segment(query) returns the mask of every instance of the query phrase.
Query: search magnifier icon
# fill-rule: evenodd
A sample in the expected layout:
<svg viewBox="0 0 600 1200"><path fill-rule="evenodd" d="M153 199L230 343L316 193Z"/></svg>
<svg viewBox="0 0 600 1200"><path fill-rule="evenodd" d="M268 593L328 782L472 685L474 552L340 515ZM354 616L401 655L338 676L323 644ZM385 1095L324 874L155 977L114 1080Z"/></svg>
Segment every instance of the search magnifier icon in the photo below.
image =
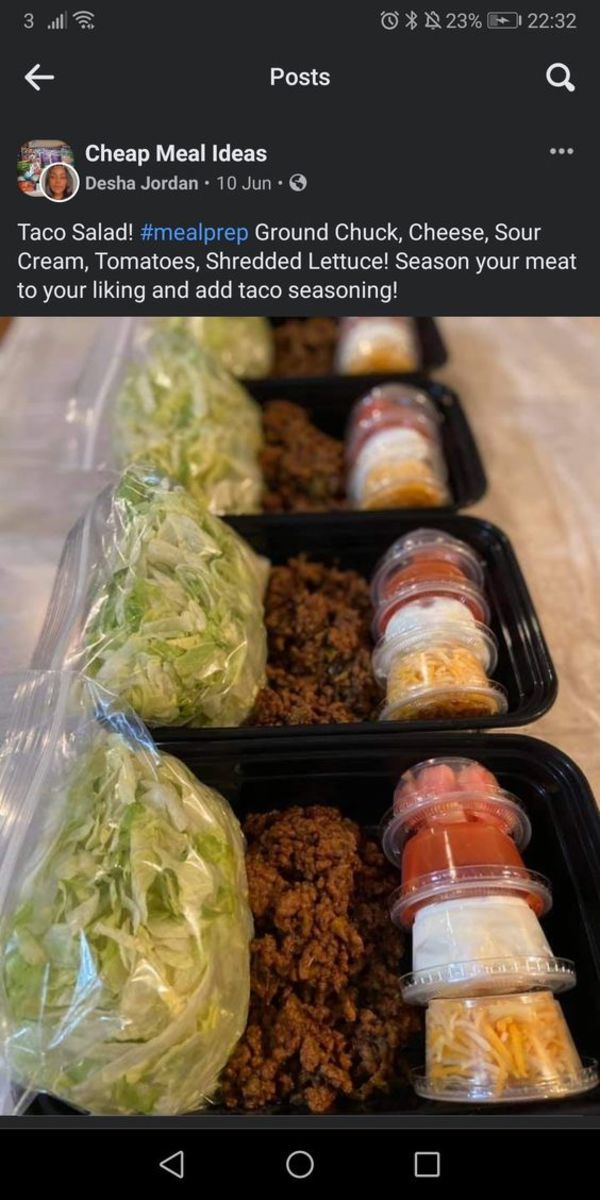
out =
<svg viewBox="0 0 600 1200"><path fill-rule="evenodd" d="M560 88L564 87L570 92L575 92L575 86L572 82L570 68L563 63L558 62L553 64L547 69L546 76L547 82L553 87Z"/></svg>

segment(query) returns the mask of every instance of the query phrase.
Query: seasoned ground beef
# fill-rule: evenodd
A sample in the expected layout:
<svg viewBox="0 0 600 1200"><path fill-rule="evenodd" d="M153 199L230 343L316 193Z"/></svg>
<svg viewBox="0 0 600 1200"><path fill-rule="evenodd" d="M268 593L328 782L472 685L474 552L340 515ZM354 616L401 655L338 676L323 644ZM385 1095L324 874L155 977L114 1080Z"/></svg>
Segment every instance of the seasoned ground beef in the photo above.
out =
<svg viewBox="0 0 600 1200"><path fill-rule="evenodd" d="M223 1087L226 1106L252 1110L274 1105L295 1106L315 1112L328 1112L342 1098L361 1104L407 1085L404 1049L421 1027L418 1012L403 1005L398 982L404 950L403 938L388 916L388 897L399 881L376 843L336 809L324 807L297 808L250 816L245 825L250 899L255 921L255 935L251 949L251 1000L247 1030L226 1069Z"/></svg>
<svg viewBox="0 0 600 1200"><path fill-rule="evenodd" d="M313 317L302 320L288 320L275 327L274 333L275 345L275 359L272 375L284 377L311 377L332 374L334 365L334 359L338 333L338 323L334 318L322 317Z"/></svg>
<svg viewBox="0 0 600 1200"><path fill-rule="evenodd" d="M374 717L381 701L381 693L372 673L370 625L372 613L367 581L356 572L309 561L303 555L271 570L265 601L265 618L268 640L267 685L258 695L251 722L260 725L317 724L368 720Z"/></svg>
<svg viewBox="0 0 600 1200"><path fill-rule="evenodd" d="M263 507L264 511L320 511L346 508L344 476L344 450L342 442L320 431L311 421L306 411L300 406L285 400L275 400L266 404L263 416L264 445L261 456L261 466L264 478Z"/></svg>

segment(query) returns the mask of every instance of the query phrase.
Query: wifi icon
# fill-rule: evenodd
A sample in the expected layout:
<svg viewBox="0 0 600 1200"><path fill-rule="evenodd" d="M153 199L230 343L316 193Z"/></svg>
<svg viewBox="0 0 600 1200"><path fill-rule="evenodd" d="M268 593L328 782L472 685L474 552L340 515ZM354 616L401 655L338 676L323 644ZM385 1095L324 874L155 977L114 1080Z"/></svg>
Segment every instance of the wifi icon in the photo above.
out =
<svg viewBox="0 0 600 1200"><path fill-rule="evenodd" d="M95 13L85 10L80 10L72 14L73 19L77 22L82 29L94 29L95 27L94 23L95 17Z"/></svg>

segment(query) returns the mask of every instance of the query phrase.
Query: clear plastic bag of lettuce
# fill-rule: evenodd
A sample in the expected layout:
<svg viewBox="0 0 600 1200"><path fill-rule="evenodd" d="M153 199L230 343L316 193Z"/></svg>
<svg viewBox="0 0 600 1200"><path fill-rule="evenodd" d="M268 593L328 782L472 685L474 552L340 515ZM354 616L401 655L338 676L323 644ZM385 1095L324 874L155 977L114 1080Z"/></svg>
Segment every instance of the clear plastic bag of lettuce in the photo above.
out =
<svg viewBox="0 0 600 1200"><path fill-rule="evenodd" d="M260 409L244 387L201 347L190 333L184 328L157 332L139 338L136 355L129 367L115 398L114 443L117 465L121 467L140 461L163 472L184 486L194 498L215 513L253 513L261 510L262 476L259 458L262 445L262 425Z"/></svg>
<svg viewBox="0 0 600 1200"><path fill-rule="evenodd" d="M265 680L266 646L263 600L269 566L231 527L199 506L189 493L159 474L138 466L127 470L116 485L101 492L68 536L33 663L35 669L71 669L86 673L128 705L144 720L157 725L236 726L245 721Z"/></svg>
<svg viewBox="0 0 600 1200"><path fill-rule="evenodd" d="M156 322L163 328L188 330L202 348L215 357L224 368L237 377L251 379L268 376L272 369L274 357L274 341L272 329L268 319L258 316L238 316L234 317L216 316L157 317Z"/></svg>
<svg viewBox="0 0 600 1200"><path fill-rule="evenodd" d="M96 1114L178 1114L200 1109L215 1095L221 1073L245 1027L249 996L249 944L253 927L248 904L243 835L228 802L216 791L202 783L177 759L159 752L142 724L93 682L65 672L30 673L0 677L0 992L1 1051L12 1086L4 1095L4 1111L23 1111L34 1093L46 1092L78 1109Z"/></svg>

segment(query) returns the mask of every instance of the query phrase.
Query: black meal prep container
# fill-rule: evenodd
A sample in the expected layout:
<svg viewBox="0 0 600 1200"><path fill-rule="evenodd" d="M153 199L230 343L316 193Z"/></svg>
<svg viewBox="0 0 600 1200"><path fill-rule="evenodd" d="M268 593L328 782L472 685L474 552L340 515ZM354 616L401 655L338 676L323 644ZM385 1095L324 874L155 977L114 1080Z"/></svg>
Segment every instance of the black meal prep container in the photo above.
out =
<svg viewBox="0 0 600 1200"><path fill-rule="evenodd" d="M387 510L399 514L414 513L417 519L421 513L447 514L472 505L481 499L487 488L486 475L475 439L458 395L443 384L429 381L422 376L414 376L410 379L431 398L442 418L440 432L443 450L449 473L449 486L452 499L447 505L431 508ZM343 440L350 411L354 403L376 386L392 383L404 378L398 374L382 375L364 376L333 376L316 379L266 379L245 381L245 387L262 407L270 400L286 399L304 408L315 425L324 432ZM361 511L362 520L371 519L372 511ZM288 519L299 514L280 514Z"/></svg>
<svg viewBox="0 0 600 1200"><path fill-rule="evenodd" d="M394 787L402 771L433 754L467 756L480 761L498 777L501 784L521 799L531 819L533 835L526 854L527 865L552 880L554 904L543 924L555 954L575 960L578 986L559 998L579 1051L585 1057L600 1058L600 817L587 781L575 764L561 751L538 740L520 735L417 733L398 741L375 735L335 743L316 734L301 743L290 737L276 742L266 736L251 744L215 743L207 745L192 742L182 733L179 741L163 747L181 758L202 781L221 790L241 820L250 812L318 804L334 806L377 836L379 822L390 806ZM467 1106L422 1100L409 1087L370 1108L336 1110L348 1115L350 1129L353 1116L394 1117L401 1128L403 1117L428 1117L434 1129L434 1118L466 1112L480 1114L600 1115L600 1089L569 1100L525 1105ZM72 1111L48 1096L36 1097L29 1112L54 1116ZM295 1128L317 1129L327 1117L295 1113ZM195 1118L208 1126L216 1118L235 1119L218 1105ZM243 1114L245 1127L262 1124L261 1114ZM271 1108L268 1117L289 1115L289 1109ZM413 1066L422 1062L423 1050L416 1046Z"/></svg>
<svg viewBox="0 0 600 1200"><path fill-rule="evenodd" d="M380 557L397 537L418 527L438 527L469 543L486 562L486 591L491 607L491 625L499 643L499 660L494 676L507 689L509 709L503 716L458 721L400 722L295 727L216 729L152 729L161 748L178 756L205 782L221 790L242 821L249 812L309 804L332 804L375 834L389 806L398 776L412 764L437 754L473 757L497 775L502 785L519 796L532 819L533 837L525 859L529 867L550 877L555 904L544 923L553 951L576 962L578 984L560 1000L581 1055L600 1058L600 817L588 783L575 764L556 748L529 737L473 731L531 723L551 706L558 690L555 671L528 591L511 544L504 533L488 521L457 515L457 509L481 499L487 484L475 441L457 395L422 376L409 377L427 391L443 415L442 438L454 504L444 508L361 513L267 514L227 518L256 550L278 564L297 554L353 568L369 577ZM369 376L248 380L246 385L260 404L283 397L304 406L320 429L342 438L351 405L372 387L402 376ZM383 1120L401 1128L405 1119L443 1119L460 1114L599 1116L600 1090L567 1101L521 1106L468 1106L428 1102L407 1089L364 1110L338 1109L346 1124ZM433 320L418 317L425 371L443 364L447 353ZM202 1126L261 1127L265 1114L232 1114L216 1106L194 1117ZM293 1117L295 1128L324 1129L329 1118L274 1108L268 1114L271 1121ZM50 1097L38 1096L28 1112L53 1116L72 1113L71 1108ZM423 1048L415 1053L413 1066L423 1060Z"/></svg>
<svg viewBox="0 0 600 1200"><path fill-rule="evenodd" d="M416 332L420 347L422 372L427 373L443 366L448 361L448 352L436 320L430 317L415 317ZM300 321L308 319L305 317L275 317L270 319L270 323L275 327L280 326L290 320ZM331 378L331 376L306 376L302 379L321 380ZM290 377L280 377L279 383L287 382ZM273 376L272 380L278 380L278 376ZM412 378L408 374L403 378ZM243 381L247 383L253 381Z"/></svg>
<svg viewBox="0 0 600 1200"><path fill-rule="evenodd" d="M375 731L393 739L421 730L436 733L440 730L502 728L527 724L541 716L556 700L557 682L554 667L530 596L510 541L500 529L485 520L466 516L434 516L430 510L422 510L418 520L403 513L374 513L366 523L361 515L323 514L294 516L272 515L233 517L227 519L249 543L275 565L303 552L311 559L355 569L369 579L379 559L398 537L418 527L436 527L461 539L474 548L486 564L485 588L491 609L491 627L498 640L499 658L493 677L507 689L509 708L505 714L453 720L382 722L304 726L191 729L166 728L154 729L154 735L164 742L255 741L267 736L273 740L295 737L302 740L315 732L341 742Z"/></svg>

